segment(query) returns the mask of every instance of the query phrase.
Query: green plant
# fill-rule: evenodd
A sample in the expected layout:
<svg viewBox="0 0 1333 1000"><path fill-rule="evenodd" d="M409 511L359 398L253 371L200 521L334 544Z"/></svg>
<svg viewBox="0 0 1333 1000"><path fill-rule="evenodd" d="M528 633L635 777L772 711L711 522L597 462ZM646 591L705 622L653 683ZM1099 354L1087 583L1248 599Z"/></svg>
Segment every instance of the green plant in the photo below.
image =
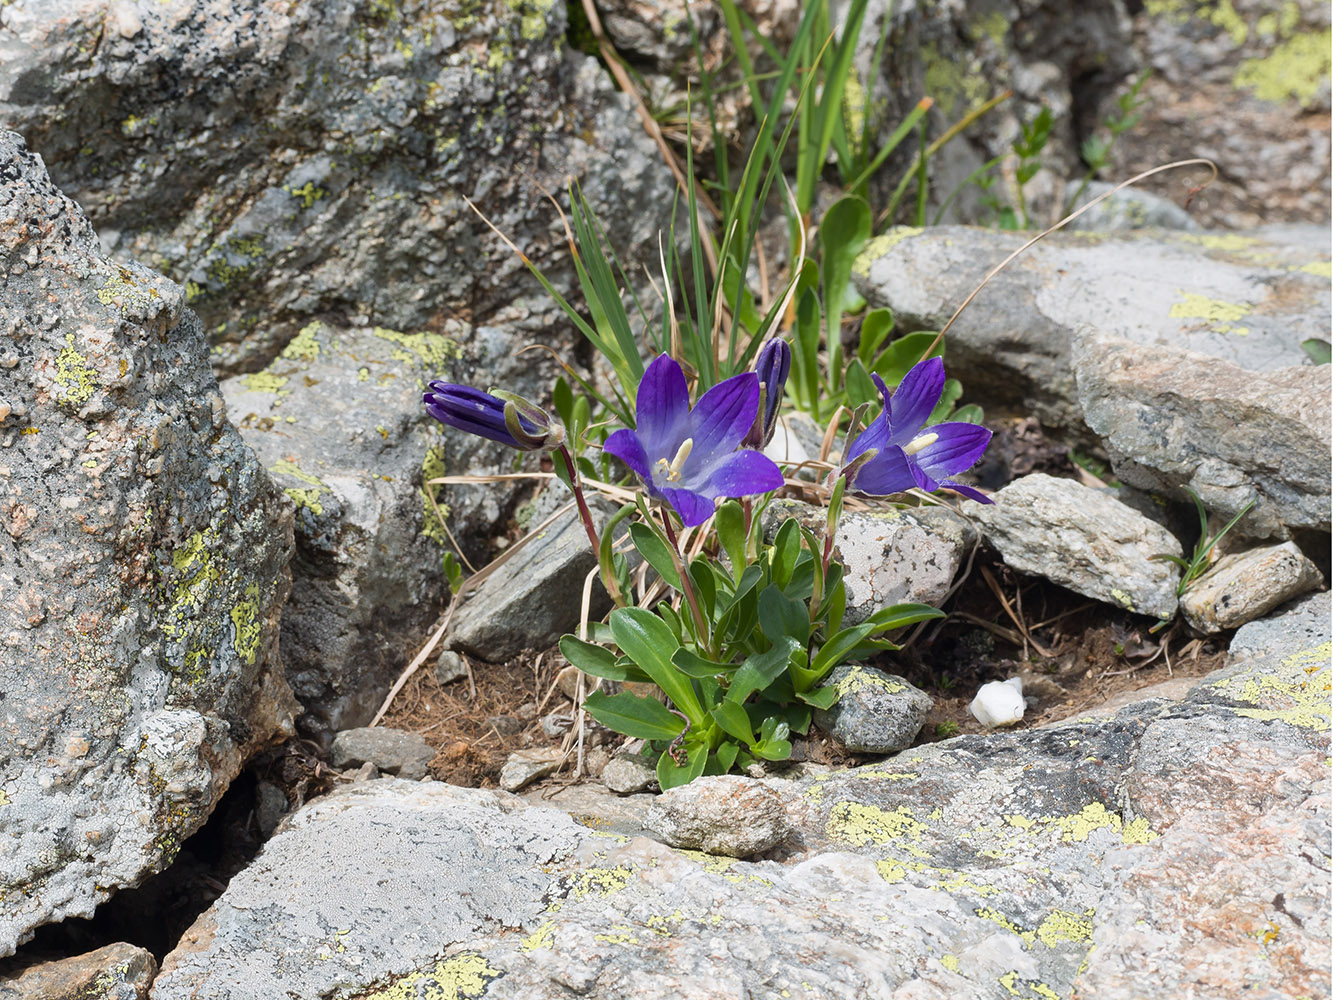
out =
<svg viewBox="0 0 1333 1000"><path fill-rule="evenodd" d="M1102 122L1103 135L1094 134L1083 141L1079 149L1087 169L1078 187L1066 205L1070 210L1076 205L1089 184L1110 162L1110 153L1119 137L1135 127L1141 119L1140 109L1146 100L1141 95L1141 90L1151 74L1151 69L1145 69L1139 75L1129 89L1117 99L1116 108Z"/></svg>
<svg viewBox="0 0 1333 1000"><path fill-rule="evenodd" d="M1208 535L1208 515L1202 500L1194 490L1186 488L1197 510L1200 523L1200 535L1188 560L1165 552L1156 554L1152 558L1173 563L1182 569L1182 575L1177 587L1177 596L1183 596L1193 582L1203 574L1210 564L1209 558L1214 546L1254 507L1254 501L1248 502L1223 528L1213 535Z"/></svg>

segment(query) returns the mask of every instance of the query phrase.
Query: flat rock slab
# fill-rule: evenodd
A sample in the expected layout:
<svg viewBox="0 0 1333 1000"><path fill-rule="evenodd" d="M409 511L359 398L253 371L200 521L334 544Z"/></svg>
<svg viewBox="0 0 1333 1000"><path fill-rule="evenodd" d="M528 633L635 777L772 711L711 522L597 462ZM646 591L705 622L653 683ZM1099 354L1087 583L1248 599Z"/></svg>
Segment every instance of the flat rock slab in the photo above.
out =
<svg viewBox="0 0 1333 1000"><path fill-rule="evenodd" d="M567 814L499 793L385 779L342 789L296 813L167 958L151 995L156 1000L285 996L290 1000L445 995L527 998L719 998L815 994L833 998L1030 998L1073 995L1132 1000L1142 996L1141 970L1151 970L1165 997L1321 996L1330 989L1326 742L1329 729L1327 608L1297 606L1256 636L1299 635L1298 650L1277 643L1238 654L1228 673L1205 678L1183 702L1131 705L1112 718L931 744L881 764L792 780L764 779L782 803L793 832L769 862L748 863L589 828Z"/></svg>
<svg viewBox="0 0 1333 1000"><path fill-rule="evenodd" d="M1326 232L1322 252L1296 241L1228 233L1153 232L1124 234L1056 233L1027 251L993 279L951 328L948 337L950 374L963 382L969 398L986 407L1036 414L1046 426L1081 432L1084 427L1070 354L1084 326L1148 350L1184 350L1227 362L1246 372L1267 372L1311 363L1299 344L1310 337L1327 339L1330 291ZM940 329L985 274L1028 238L1023 234L956 227L934 227L924 230L898 228L870 242L856 263L860 287L871 306L890 306L901 329Z"/></svg>
<svg viewBox="0 0 1333 1000"><path fill-rule="evenodd" d="M184 839L199 828L249 756L291 734L294 705L278 656L278 618L289 587L292 521L285 502L227 418L198 319L184 307L185 291L145 266L109 260L80 209L53 185L42 162L16 134L0 131L0 524L0 863L0 956L8 955L41 924L86 915L118 888L133 885L169 864Z"/></svg>
<svg viewBox="0 0 1333 1000"><path fill-rule="evenodd" d="M14 974L0 973L0 1000L147 1000L149 986L158 970L151 952L131 944L120 943L52 962L40 962Z"/></svg>
<svg viewBox="0 0 1333 1000"><path fill-rule="evenodd" d="M1324 581L1319 569L1291 542L1262 547L1223 557L1194 582L1180 600L1181 613L1193 629L1206 634L1239 627L1260 617L1275 607L1321 586Z"/></svg>
<svg viewBox="0 0 1333 1000"><path fill-rule="evenodd" d="M1180 569L1166 561L1151 558L1160 553L1181 557L1181 544L1168 530L1104 492L1073 481L1037 473L1016 480L995 494L993 506L967 501L967 512L978 522L988 543L997 549L1007 565L1022 572L1040 576L1089 597L1138 613L1168 619L1176 612Z"/></svg>

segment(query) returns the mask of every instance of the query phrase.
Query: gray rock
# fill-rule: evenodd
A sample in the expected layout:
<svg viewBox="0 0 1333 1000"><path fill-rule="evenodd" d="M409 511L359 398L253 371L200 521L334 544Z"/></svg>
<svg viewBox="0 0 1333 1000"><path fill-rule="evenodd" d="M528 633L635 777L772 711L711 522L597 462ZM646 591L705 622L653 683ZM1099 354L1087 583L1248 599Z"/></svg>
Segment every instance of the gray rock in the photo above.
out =
<svg viewBox="0 0 1333 1000"><path fill-rule="evenodd" d="M1121 190L1066 226L1067 231L1117 232L1157 228L1196 232L1203 228L1185 209L1165 197L1132 187ZM1088 184L1084 193L1069 210L1074 211L1112 190L1116 186L1106 182L1094 181Z"/></svg>
<svg viewBox="0 0 1333 1000"><path fill-rule="evenodd" d="M820 686L837 688L838 700L828 711L815 709L814 720L817 725L850 751L867 753L892 754L910 747L924 724L934 702L928 695L901 677L862 664L843 664L836 668Z"/></svg>
<svg viewBox="0 0 1333 1000"><path fill-rule="evenodd" d="M501 769L498 782L502 790L509 792L516 792L530 784L554 773L565 760L565 754L556 746L555 748L536 748L520 751L511 755Z"/></svg>
<svg viewBox="0 0 1333 1000"><path fill-rule="evenodd" d="M456 612L449 639L450 645L489 662L504 662L526 649L545 649L578 626L585 578L597 561L577 512L572 506L491 575ZM594 581L590 616L596 621L611 605L599 579ZM609 505L589 501L599 531L609 515Z"/></svg>
<svg viewBox="0 0 1333 1000"><path fill-rule="evenodd" d="M333 739L331 751L331 766L341 769L358 767L365 763L373 763L379 770L411 780L418 780L428 775L430 762L436 752L420 734L384 727L364 727L340 732Z"/></svg>
<svg viewBox="0 0 1333 1000"><path fill-rule="evenodd" d="M847 595L846 625L858 624L883 607L905 602L936 603L944 599L966 553L978 537L965 518L945 508L925 507L907 510L887 509L844 513L835 539L834 558L844 566ZM777 499L763 513L764 534L771 541L786 518L793 517L820 535L825 527L826 511L798 501Z"/></svg>
<svg viewBox="0 0 1333 1000"><path fill-rule="evenodd" d="M267 780L261 780L256 783L254 812L256 822L264 839L270 837L281 820L290 811L290 804L285 792L277 785Z"/></svg>
<svg viewBox="0 0 1333 1000"><path fill-rule="evenodd" d="M1058 233L1037 244L999 273L948 331L948 370L965 385L968 399L986 408L1034 414L1044 426L1074 437L1101 430L1087 417L1071 359L1089 332L1137 344L1137 356L1170 359L1206 355L1256 374L1310 363L1299 343L1309 337L1327 337L1330 297L1328 253L1311 251L1307 246L1241 234L1155 233L1118 234ZM925 231L898 227L870 242L856 263L858 284L871 306L892 307L900 329L939 329L990 269L1029 238L1024 234L936 226ZM1121 364L1121 351L1101 343L1092 348L1107 365ZM1151 392L1152 380L1135 373L1136 382Z"/></svg>
<svg viewBox="0 0 1333 1000"><path fill-rule="evenodd" d="M700 777L689 784L667 790L655 801L649 813L651 824L671 846L728 857L743 858L770 851L780 846L793 832L781 796L758 779L734 775Z"/></svg>
<svg viewBox="0 0 1333 1000"><path fill-rule="evenodd" d="M1007 565L1022 572L1040 576L1089 597L1138 613L1168 619L1176 612L1179 568L1167 561L1151 558L1159 553L1182 557L1180 542L1164 528L1106 494L1071 480L1059 479L1043 474L1029 474L996 493L994 506L967 501L967 512L977 521L987 542L998 550Z"/></svg>
<svg viewBox="0 0 1333 1000"><path fill-rule="evenodd" d="M149 950L126 943L115 943L85 954L52 961L38 962L12 975L0 974L0 1000L147 1000L149 987L157 971L157 964Z"/></svg>
<svg viewBox="0 0 1333 1000"><path fill-rule="evenodd" d="M552 712L544 716L541 721L543 733L549 738L554 739L559 737L569 730L573 723L571 716L563 713Z"/></svg>
<svg viewBox="0 0 1333 1000"><path fill-rule="evenodd" d="M442 686L467 677L468 671L466 663L461 655L454 651L446 649L441 651L437 659L434 672L435 680Z"/></svg>
<svg viewBox="0 0 1333 1000"><path fill-rule="evenodd" d="M496 999L767 996L813 992L837 1000L1088 995L1125 1000L1141 996L1145 968L1180 997L1322 995L1328 982L1327 769L1329 663L1291 654L1329 643L1327 595L1317 595L1284 615L1242 629L1254 642L1250 665L1203 679L1185 702L1130 705L1114 718L1069 722L1047 729L954 738L876 765L756 783L777 798L794 830L770 861L754 863L672 849L643 836L633 811L611 821L607 809L634 810L642 802L563 789L570 813L492 792L392 780L339 790L298 812L167 957L153 999L285 996L297 1000L390 989L423 996L435 988Z"/></svg>
<svg viewBox="0 0 1333 1000"><path fill-rule="evenodd" d="M221 384L230 414L265 467L295 505L297 550L292 591L282 622L282 649L290 682L306 709L300 721L303 732L326 742L333 732L368 722L415 647L450 597L440 559L453 547L439 517L444 514L455 537L481 538L500 514L504 494L477 490L447 496L422 482L449 470L492 472L513 453L473 436L443 428L422 409L421 390L434 377L465 379L470 367L456 337L465 337L458 323L446 327L451 335L342 327L316 321L310 324L261 372L229 378Z"/></svg>
<svg viewBox="0 0 1333 1000"><path fill-rule="evenodd" d="M1280 545L1263 547L1225 556L1195 581L1180 599L1180 611L1192 628L1204 633L1214 633L1243 625L1260 617L1279 605L1321 586L1323 578L1317 567L1290 541Z"/></svg>
<svg viewBox="0 0 1333 1000"><path fill-rule="evenodd" d="M1233 530L1237 537L1285 537L1296 528L1328 533L1330 517L1330 394L1333 372L1326 364L1252 373L1226 361L1090 335L1080 340L1073 353L1080 405L1089 427L1103 439L1117 478L1134 486L1189 502L1186 486L1198 493L1209 513L1229 520L1253 500L1256 505Z"/></svg>
<svg viewBox="0 0 1333 1000"><path fill-rule="evenodd" d="M288 589L292 521L277 490L227 420L198 320L184 308L182 289L144 266L108 261L78 207L60 193L18 135L0 131L0 329L0 510L6 531L0 533L0 788L0 956L8 955L41 924L90 914L98 902L170 864L184 839L200 827L249 756L292 733L292 699L278 659L278 616Z"/></svg>
<svg viewBox="0 0 1333 1000"><path fill-rule="evenodd" d="M1307 222L1330 217L1329 148L1301 124L1329 113L1329 85L1325 52L1330 20L1329 7L1318 0L1294 0L1277 5L1261 0L1234 0L1226 5L1146 4L1135 19L1135 47L1151 75L1140 92L1139 120L1113 145L1108 176L1121 179L1177 159L1205 156L1218 162L1222 175L1193 198L1189 212L1207 226L1235 229L1276 221ZM1144 188L1181 202L1191 187L1209 179L1207 168L1195 167L1147 179ZM1108 94L1088 115L1100 118L1111 112L1114 94Z"/></svg>
<svg viewBox="0 0 1333 1000"><path fill-rule="evenodd" d="M643 791L655 783L657 779L655 769L638 756L618 755L612 757L603 770L600 777L606 788L617 795L628 795Z"/></svg>
<svg viewBox="0 0 1333 1000"><path fill-rule="evenodd" d="M542 192L562 194L573 180L592 204L627 271L657 260L657 232L669 225L674 186L656 149L596 61L566 48L564 5L535 3L487 7L408 0L339 0L287 8L256 0L189 0L181 6L114 2L100 21L84 17L82 0L26 0L5 5L5 32L0 47L0 120L28 136L67 192L86 205L114 257L139 257L183 284L214 342L221 371L252 370L274 356L312 320L336 316L402 331L442 330L444 316L468 316L478 352L494 360L511 355L514 344L486 345L483 324L519 325L551 344L552 326L567 345L569 333L518 256L469 209L464 194L566 293L577 287L563 229ZM533 365L529 356L487 372L492 385Z"/></svg>

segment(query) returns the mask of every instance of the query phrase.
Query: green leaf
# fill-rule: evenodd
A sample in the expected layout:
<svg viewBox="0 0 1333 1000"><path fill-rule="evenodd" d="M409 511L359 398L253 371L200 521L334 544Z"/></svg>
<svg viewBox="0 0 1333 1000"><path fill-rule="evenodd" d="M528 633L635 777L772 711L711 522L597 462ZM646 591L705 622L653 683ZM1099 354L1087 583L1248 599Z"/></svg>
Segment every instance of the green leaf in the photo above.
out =
<svg viewBox="0 0 1333 1000"><path fill-rule="evenodd" d="M743 510L740 504L734 500L729 500L719 506L714 516L713 526L721 545L732 565L733 579L739 581L746 567L746 539Z"/></svg>
<svg viewBox="0 0 1333 1000"><path fill-rule="evenodd" d="M727 693L726 700L741 703L754 691L763 690L784 672L794 652L804 645L788 635L782 635L775 640L771 649L764 653L754 654L747 658L733 677L731 686Z"/></svg>
<svg viewBox="0 0 1333 1000"><path fill-rule="evenodd" d="M853 408L863 403L878 403L881 398L878 390L860 359L854 358L848 363L845 373L845 395L847 405Z"/></svg>
<svg viewBox="0 0 1333 1000"><path fill-rule="evenodd" d="M708 679L721 675L729 676L739 669L739 663L722 663L707 659L682 646L672 655L672 663L679 671L694 679Z"/></svg>
<svg viewBox="0 0 1333 1000"><path fill-rule="evenodd" d="M677 571L668 545L654 531L642 522L636 522L630 525L629 532L633 545L640 554L667 584L678 591L682 590L680 577Z"/></svg>
<svg viewBox="0 0 1333 1000"><path fill-rule="evenodd" d="M981 407L975 404L969 404L960 407L954 412L952 419L956 422L965 422L975 424L982 424L984 421L984 413Z"/></svg>
<svg viewBox="0 0 1333 1000"><path fill-rule="evenodd" d="M945 382L940 399L926 422L927 426L940 422L948 418L956 402L962 396L963 388L958 379L948 378Z"/></svg>
<svg viewBox="0 0 1333 1000"><path fill-rule="evenodd" d="M700 725L704 718L704 711L687 679L674 668L670 658L681 645L668 625L651 612L640 608L624 608L613 611L609 617L612 633L618 646L664 691L678 709L685 713L693 725Z"/></svg>
<svg viewBox="0 0 1333 1000"><path fill-rule="evenodd" d="M854 263L870 236L872 225L872 214L868 205L859 197L848 195L841 198L829 208L820 224L819 237L823 251L822 264L826 335L830 382L835 386L842 373L840 326Z"/></svg>
<svg viewBox="0 0 1333 1000"><path fill-rule="evenodd" d="M865 620L865 624L873 624L875 632L888 631L927 620L946 617L942 611L923 603L903 603L879 609Z"/></svg>
<svg viewBox="0 0 1333 1000"><path fill-rule="evenodd" d="M758 610L760 623L764 633L773 643L783 636L790 636L803 646L808 638L810 624L807 609L803 603L789 598L775 584L771 584L760 594Z"/></svg>
<svg viewBox="0 0 1333 1000"><path fill-rule="evenodd" d="M820 687L807 691L797 692L797 697L805 703L819 709L828 710L838 700L838 691L835 686Z"/></svg>
<svg viewBox="0 0 1333 1000"><path fill-rule="evenodd" d="M700 555L689 566L690 576L694 582L697 595L705 617L711 620L715 618L715 611L717 603L717 578L714 574L716 563L712 560ZM716 569L720 573L720 566Z"/></svg>
<svg viewBox="0 0 1333 1000"><path fill-rule="evenodd" d="M729 772L736 760L740 748L736 743L725 742L716 749L711 758L707 769L710 773L725 774Z"/></svg>
<svg viewBox="0 0 1333 1000"><path fill-rule="evenodd" d="M1333 349L1328 340L1317 338L1309 338L1301 342L1301 347L1313 361L1317 365L1329 364Z"/></svg>
<svg viewBox="0 0 1333 1000"><path fill-rule="evenodd" d="M744 708L736 701L724 701L710 709L713 719L724 732L736 739L748 745L754 743L754 735L749 718Z"/></svg>
<svg viewBox="0 0 1333 1000"><path fill-rule="evenodd" d="M597 721L611 729L636 739L657 740L672 740L684 730L686 722L655 699L624 692L611 696L597 690L587 696L584 704L587 710Z"/></svg>
<svg viewBox="0 0 1333 1000"><path fill-rule="evenodd" d="M771 548L771 577L775 585L780 588L785 588L795 567L800 550L799 523L793 518L787 518L779 528Z"/></svg>
<svg viewBox="0 0 1333 1000"><path fill-rule="evenodd" d="M868 312L862 321L858 351L858 358L867 369L871 366L881 347L894 328L894 316L889 308L877 308Z"/></svg>
<svg viewBox="0 0 1333 1000"><path fill-rule="evenodd" d="M857 625L843 629L837 633L819 649L812 659L809 669L817 678L821 678L844 660L851 651L875 630L875 626L867 621Z"/></svg>
<svg viewBox="0 0 1333 1000"><path fill-rule="evenodd" d="M621 682L651 682L650 677L631 665L621 662L619 658L605 647L581 640L572 635L565 635L560 641L559 646L562 653L569 662L583 672L593 676Z"/></svg>
<svg viewBox="0 0 1333 1000"><path fill-rule="evenodd" d="M881 376L890 389L895 388L911 368L920 361L927 348L936 338L936 333L928 331L918 331L906 335L894 341L876 360L872 370ZM930 352L930 356L944 356L944 342L942 338Z"/></svg>
<svg viewBox="0 0 1333 1000"><path fill-rule="evenodd" d="M709 754L706 748L701 747L692 749L687 748L688 760L684 767L678 766L668 753L664 752L659 759L656 769L659 787L664 791L687 784L702 774L709 758Z"/></svg>

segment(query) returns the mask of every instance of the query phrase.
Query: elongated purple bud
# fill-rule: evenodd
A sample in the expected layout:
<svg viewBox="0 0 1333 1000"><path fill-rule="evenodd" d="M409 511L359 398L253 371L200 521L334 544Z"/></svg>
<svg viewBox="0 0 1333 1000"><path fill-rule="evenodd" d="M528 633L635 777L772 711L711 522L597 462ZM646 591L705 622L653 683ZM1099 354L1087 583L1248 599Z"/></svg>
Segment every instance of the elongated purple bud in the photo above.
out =
<svg viewBox="0 0 1333 1000"><path fill-rule="evenodd" d="M428 413L445 425L525 451L534 451L557 447L565 439L563 426L538 407L527 400L509 393L491 394L470 386L432 381L427 392L423 394L423 402Z"/></svg>
<svg viewBox="0 0 1333 1000"><path fill-rule="evenodd" d="M761 449L767 445L773 437L791 365L791 349L787 341L779 337L772 337L761 349L756 360L755 370L761 384L761 400L755 424L742 443L742 447Z"/></svg>

